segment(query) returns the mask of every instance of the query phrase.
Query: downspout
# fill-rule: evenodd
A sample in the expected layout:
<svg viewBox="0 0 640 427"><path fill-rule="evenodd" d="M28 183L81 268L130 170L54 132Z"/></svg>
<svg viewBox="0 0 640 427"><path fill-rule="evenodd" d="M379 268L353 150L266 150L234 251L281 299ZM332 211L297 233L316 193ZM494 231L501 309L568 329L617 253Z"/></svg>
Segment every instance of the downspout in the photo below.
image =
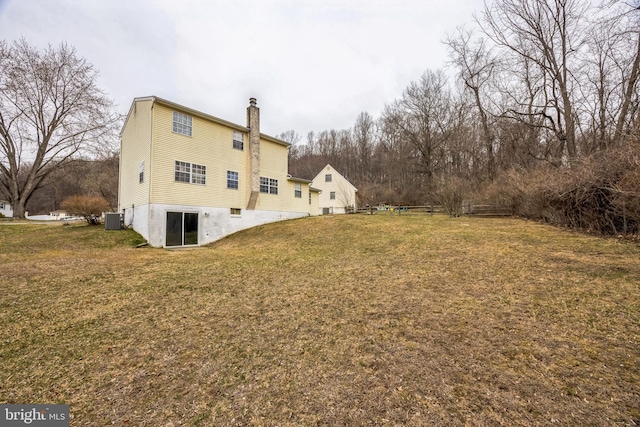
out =
<svg viewBox="0 0 640 427"><path fill-rule="evenodd" d="M147 215L147 228L146 232L150 239L151 237L151 231L150 229L152 208L151 203L151 195L152 187L151 183L153 158L154 136L154 115L155 97L151 105L150 129L149 158L148 164L149 172L148 186Z"/></svg>

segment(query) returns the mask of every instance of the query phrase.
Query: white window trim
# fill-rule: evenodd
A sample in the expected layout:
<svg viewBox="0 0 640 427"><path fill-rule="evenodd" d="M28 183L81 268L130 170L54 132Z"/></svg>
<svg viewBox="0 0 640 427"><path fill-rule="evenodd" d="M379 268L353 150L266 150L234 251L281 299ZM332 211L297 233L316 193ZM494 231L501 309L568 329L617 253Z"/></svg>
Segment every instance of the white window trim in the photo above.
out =
<svg viewBox="0 0 640 427"><path fill-rule="evenodd" d="M235 171L227 170L227 184L226 188L229 189L234 190L238 190L240 186L239 185L239 172ZM234 173L236 179L234 180L230 179L229 173ZM234 182L236 183L236 187L230 187L229 184L230 182Z"/></svg>
<svg viewBox="0 0 640 427"><path fill-rule="evenodd" d="M232 143L232 147L235 149L243 151L244 149L244 134L241 132L237 131L233 131Z"/></svg>
<svg viewBox="0 0 640 427"><path fill-rule="evenodd" d="M176 160L174 163L174 182L190 184L201 185L206 186L206 166L193 163ZM176 179L176 172L187 175L188 173L189 181L181 180ZM188 168L188 170L179 170L177 166L181 166L183 168ZM202 173L197 171L200 167L203 172ZM204 182L195 182L200 179Z"/></svg>
<svg viewBox="0 0 640 427"><path fill-rule="evenodd" d="M276 179L261 176L260 179L260 193L265 194L269 194L278 195L278 180ZM264 192L263 189L267 189Z"/></svg>
<svg viewBox="0 0 640 427"><path fill-rule="evenodd" d="M172 122L172 131L175 133L186 136L192 137L193 125L193 120L191 116L181 113L177 111L173 111Z"/></svg>

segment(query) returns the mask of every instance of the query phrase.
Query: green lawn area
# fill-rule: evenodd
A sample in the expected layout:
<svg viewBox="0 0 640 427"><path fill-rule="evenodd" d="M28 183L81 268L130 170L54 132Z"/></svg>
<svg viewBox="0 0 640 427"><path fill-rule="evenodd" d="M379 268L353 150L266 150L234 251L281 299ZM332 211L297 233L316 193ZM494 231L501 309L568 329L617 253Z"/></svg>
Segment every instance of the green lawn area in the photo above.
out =
<svg viewBox="0 0 640 427"><path fill-rule="evenodd" d="M589 236L519 219L467 218L405 214L315 217L267 225L245 231L208 246L190 250L134 248L142 239L132 231L106 231L100 227L0 223L0 403L69 403L73 426L287 426L568 425L619 426L640 424L640 244Z"/></svg>

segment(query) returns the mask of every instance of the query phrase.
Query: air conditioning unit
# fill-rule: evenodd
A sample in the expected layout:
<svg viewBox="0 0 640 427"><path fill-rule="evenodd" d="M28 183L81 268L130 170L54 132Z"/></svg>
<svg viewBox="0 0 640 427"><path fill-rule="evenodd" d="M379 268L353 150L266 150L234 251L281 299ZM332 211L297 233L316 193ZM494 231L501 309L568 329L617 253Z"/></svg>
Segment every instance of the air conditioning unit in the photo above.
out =
<svg viewBox="0 0 640 427"><path fill-rule="evenodd" d="M120 213L105 213L105 230L119 230L124 229L124 215Z"/></svg>

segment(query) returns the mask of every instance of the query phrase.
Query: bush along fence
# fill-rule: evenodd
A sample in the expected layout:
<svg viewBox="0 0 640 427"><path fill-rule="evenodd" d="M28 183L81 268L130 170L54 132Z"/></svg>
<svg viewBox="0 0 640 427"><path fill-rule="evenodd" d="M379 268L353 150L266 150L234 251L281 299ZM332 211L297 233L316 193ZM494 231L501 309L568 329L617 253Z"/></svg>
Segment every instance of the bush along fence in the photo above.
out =
<svg viewBox="0 0 640 427"><path fill-rule="evenodd" d="M637 200L628 200L608 189L599 189L596 193L601 197L591 197L586 203L584 200L576 201L578 191L568 192L557 198L548 197L543 200L529 200L527 205L511 204L474 204L469 201L465 201L458 205L447 205L437 204L418 206L395 204L383 204L361 208L353 212L364 214L392 214L396 215L409 214L445 214L452 217L469 216L501 217L514 216L542 221L553 225L570 227L606 235L636 235L640 233L640 211ZM529 205L536 205L532 210Z"/></svg>

